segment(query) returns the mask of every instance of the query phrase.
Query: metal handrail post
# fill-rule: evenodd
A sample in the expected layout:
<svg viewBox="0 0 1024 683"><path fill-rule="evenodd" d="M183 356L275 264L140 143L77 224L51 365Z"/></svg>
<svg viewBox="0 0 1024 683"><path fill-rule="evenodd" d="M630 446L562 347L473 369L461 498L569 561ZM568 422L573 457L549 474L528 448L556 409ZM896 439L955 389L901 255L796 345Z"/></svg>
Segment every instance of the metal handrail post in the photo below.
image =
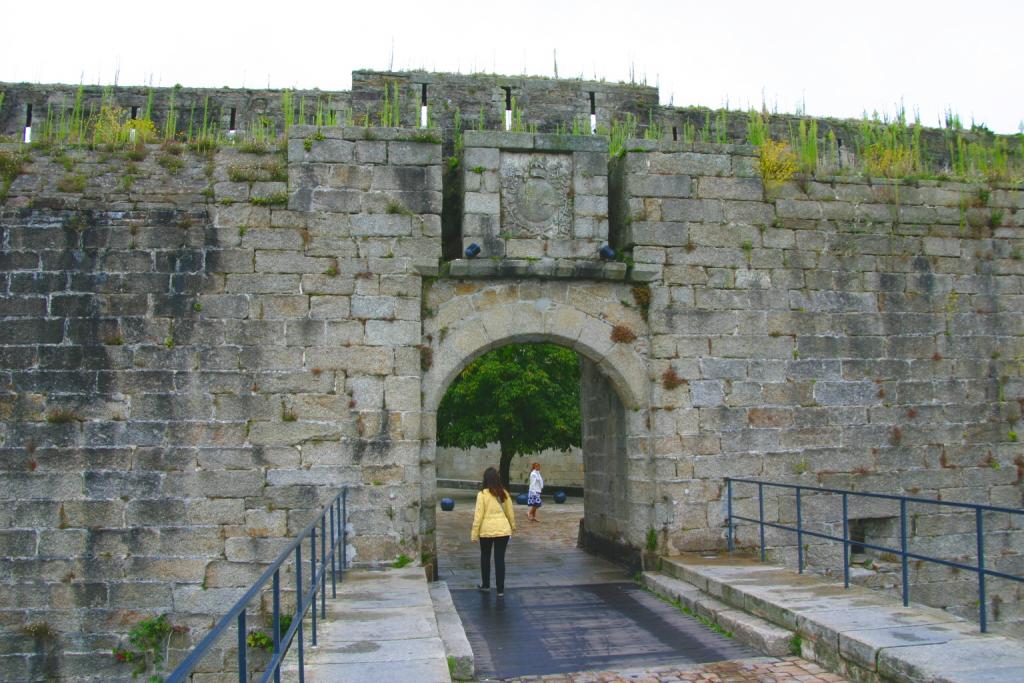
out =
<svg viewBox="0 0 1024 683"><path fill-rule="evenodd" d="M321 618L326 620L326 559L327 537L325 532L326 526L326 517L321 515L321 552L320 563L321 577L319 581L321 598Z"/></svg>
<svg viewBox="0 0 1024 683"><path fill-rule="evenodd" d="M296 546L295 552L296 554L295 560L296 576L296 613L293 621L296 626L296 634L298 641L298 659L299 683L304 683L304 644L302 622L303 604L302 568L301 547L301 543Z"/></svg>
<svg viewBox="0 0 1024 683"><path fill-rule="evenodd" d="M843 559L844 587L849 588L850 583L849 560L849 534L848 511L848 494L842 493L842 513L843 535Z"/></svg>
<svg viewBox="0 0 1024 683"><path fill-rule="evenodd" d="M273 653L275 661L279 657L281 650L280 615L280 569L274 572L273 581ZM274 673L274 677L275 683L280 683L280 661L275 668Z"/></svg>
<svg viewBox="0 0 1024 683"><path fill-rule="evenodd" d="M732 553L734 549L734 531L732 511L732 481L730 478L726 478L727 494L727 508L728 530L727 544L728 552Z"/></svg>
<svg viewBox="0 0 1024 683"><path fill-rule="evenodd" d="M982 633L987 632L986 586L984 546L983 525L983 513L980 508L976 508L976 537L978 561L978 573L979 617L980 629Z"/></svg>
<svg viewBox="0 0 1024 683"><path fill-rule="evenodd" d="M760 558L761 562L764 562L766 557L765 546L764 506L763 493L763 484L759 483L758 488L759 516L760 538Z"/></svg>
<svg viewBox="0 0 1024 683"><path fill-rule="evenodd" d="M333 502L330 507L331 548L331 569L332 591L332 599L337 597L336 588L336 556L335 551L337 547L337 533L335 513L335 505Z"/></svg>
<svg viewBox="0 0 1024 683"><path fill-rule="evenodd" d="M311 550L310 555L310 591L311 617L311 647L317 647L317 617L316 600L317 596L316 575L316 528L314 524L310 531Z"/></svg>
<svg viewBox="0 0 1024 683"><path fill-rule="evenodd" d="M909 606L909 590L908 553L907 515L906 514L907 508L906 499L900 499L900 526L901 548L901 569L902 591L903 606Z"/></svg>
<svg viewBox="0 0 1024 683"><path fill-rule="evenodd" d="M803 574L804 570L803 543L802 517L801 498L801 488L796 488L796 506L797 528L798 562L799 573Z"/></svg>
<svg viewBox="0 0 1024 683"><path fill-rule="evenodd" d="M246 612L244 609L238 614L237 621L237 630L238 652L237 656L238 666L238 679L239 683L245 683L247 676L246 647L247 643L246 634Z"/></svg>
<svg viewBox="0 0 1024 683"><path fill-rule="evenodd" d="M341 518L340 522L342 526L341 540L342 546L342 555L341 570L342 580L344 580L344 573L347 566L347 489L342 491L341 506Z"/></svg>

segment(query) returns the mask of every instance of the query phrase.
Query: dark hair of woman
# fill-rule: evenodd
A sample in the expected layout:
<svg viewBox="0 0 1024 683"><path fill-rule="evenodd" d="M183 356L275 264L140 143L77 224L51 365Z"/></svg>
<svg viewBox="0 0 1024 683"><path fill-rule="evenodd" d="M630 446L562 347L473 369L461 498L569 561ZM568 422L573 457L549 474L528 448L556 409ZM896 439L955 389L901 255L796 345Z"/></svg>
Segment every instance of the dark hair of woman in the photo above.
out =
<svg viewBox="0 0 1024 683"><path fill-rule="evenodd" d="M500 479L498 471L494 467L490 467L485 470L483 477L483 487L487 489L498 501L503 503L507 495L507 493Z"/></svg>

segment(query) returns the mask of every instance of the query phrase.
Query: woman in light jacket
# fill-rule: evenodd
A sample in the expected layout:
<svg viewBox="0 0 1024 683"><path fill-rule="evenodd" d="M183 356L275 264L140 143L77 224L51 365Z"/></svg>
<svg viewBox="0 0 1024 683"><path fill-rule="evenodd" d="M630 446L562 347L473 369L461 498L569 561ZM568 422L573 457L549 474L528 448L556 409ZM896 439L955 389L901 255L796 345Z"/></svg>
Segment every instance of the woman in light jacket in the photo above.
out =
<svg viewBox="0 0 1024 683"><path fill-rule="evenodd" d="M481 557L481 582L476 588L485 592L490 590L490 556L493 547L497 596L504 597L505 564L504 558L509 538L515 530L515 517L510 495L502 484L497 470L491 466L484 472L482 489L477 496L471 535L472 542L480 541Z"/></svg>

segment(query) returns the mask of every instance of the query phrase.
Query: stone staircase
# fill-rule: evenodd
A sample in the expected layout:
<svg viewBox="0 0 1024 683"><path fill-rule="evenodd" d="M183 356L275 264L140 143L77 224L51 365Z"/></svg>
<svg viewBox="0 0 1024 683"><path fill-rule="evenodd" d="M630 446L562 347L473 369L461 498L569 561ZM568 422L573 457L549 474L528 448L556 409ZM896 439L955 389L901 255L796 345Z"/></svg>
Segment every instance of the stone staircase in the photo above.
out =
<svg viewBox="0 0 1024 683"><path fill-rule="evenodd" d="M692 584L669 574L652 572L645 572L642 579L643 585L655 593L676 603L688 612L696 615L730 633L740 642L768 655L783 656L790 654L791 640L793 633L756 616L749 614L703 592Z"/></svg>
<svg viewBox="0 0 1024 683"><path fill-rule="evenodd" d="M662 558L661 571L643 574L644 585L734 634L737 639L770 655L797 654L853 681L873 683L1021 683L1024 679L1024 642L1012 638L978 633L978 625L937 609L915 605L904 608L900 602L856 585L846 589L840 584L739 556L686 555Z"/></svg>

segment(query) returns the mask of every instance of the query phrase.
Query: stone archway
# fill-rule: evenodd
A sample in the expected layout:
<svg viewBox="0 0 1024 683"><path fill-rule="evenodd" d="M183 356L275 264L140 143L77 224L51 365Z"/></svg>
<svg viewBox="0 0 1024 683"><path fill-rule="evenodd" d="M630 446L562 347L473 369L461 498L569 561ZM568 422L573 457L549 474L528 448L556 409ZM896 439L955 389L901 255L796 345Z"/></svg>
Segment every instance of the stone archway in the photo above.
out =
<svg viewBox="0 0 1024 683"><path fill-rule="evenodd" d="M494 348L513 343L549 342L571 348L582 357L581 381L586 504L585 530L589 546L619 555L625 550L635 555L654 519L654 484L650 453L649 382L646 358L646 325L637 312L623 305L614 284L594 284L590 293L604 293L603 302L590 298L579 304L572 290L588 286L577 282L547 282L536 288L519 282L481 282L448 284L447 299L423 321L431 359L422 379L423 402L421 452L421 535L426 552L433 554L436 492L436 413L441 400L453 380L471 361ZM615 325L626 325L640 333L633 343L617 343L611 339Z"/></svg>

